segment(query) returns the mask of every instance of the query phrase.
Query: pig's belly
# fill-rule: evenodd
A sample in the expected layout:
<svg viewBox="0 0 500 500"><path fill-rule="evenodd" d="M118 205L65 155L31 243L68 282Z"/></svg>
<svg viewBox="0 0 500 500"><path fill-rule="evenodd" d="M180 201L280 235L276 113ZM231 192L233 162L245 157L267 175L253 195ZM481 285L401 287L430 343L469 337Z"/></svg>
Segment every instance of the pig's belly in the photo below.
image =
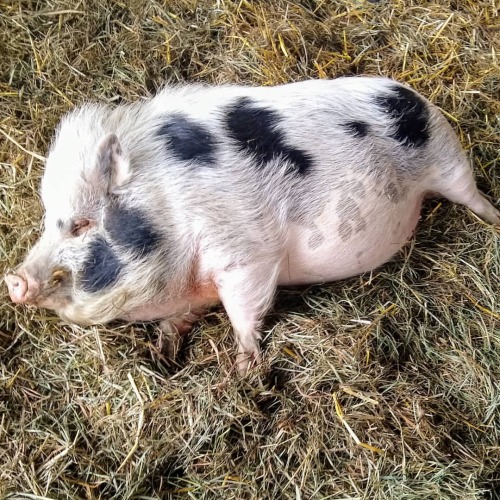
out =
<svg viewBox="0 0 500 500"><path fill-rule="evenodd" d="M411 238L420 216L422 197L411 201L406 200L403 204L387 203L383 206L372 207L368 204L362 207L360 219L342 220L330 206L308 227L292 224L288 234L287 245L279 278L279 285L301 285L328 282L350 277L375 269L391 259Z"/></svg>

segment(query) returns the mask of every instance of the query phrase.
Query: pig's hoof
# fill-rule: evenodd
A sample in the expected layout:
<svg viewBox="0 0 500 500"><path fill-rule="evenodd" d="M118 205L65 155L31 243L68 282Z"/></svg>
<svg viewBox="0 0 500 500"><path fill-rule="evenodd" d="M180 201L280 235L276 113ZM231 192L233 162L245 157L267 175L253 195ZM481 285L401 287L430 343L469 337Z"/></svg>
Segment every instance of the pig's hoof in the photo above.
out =
<svg viewBox="0 0 500 500"><path fill-rule="evenodd" d="M160 328L160 333L157 342L157 350L170 360L175 360L181 343L181 337L177 328L171 321L165 320L160 322L159 326Z"/></svg>
<svg viewBox="0 0 500 500"><path fill-rule="evenodd" d="M251 352L242 352L238 353L236 360L236 364L238 372L242 376L246 375L250 369L257 365L261 363L261 355L260 350L257 349Z"/></svg>

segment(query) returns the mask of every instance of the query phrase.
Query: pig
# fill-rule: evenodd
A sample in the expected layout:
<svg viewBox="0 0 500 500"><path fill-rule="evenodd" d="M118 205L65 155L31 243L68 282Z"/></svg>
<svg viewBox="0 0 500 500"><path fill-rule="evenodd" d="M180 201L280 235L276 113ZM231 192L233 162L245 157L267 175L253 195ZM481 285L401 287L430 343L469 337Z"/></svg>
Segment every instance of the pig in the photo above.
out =
<svg viewBox="0 0 500 500"><path fill-rule="evenodd" d="M184 85L166 87L152 98L126 105L84 104L62 118L50 149L41 185L41 196L45 210L43 234L18 269L5 277L12 302L52 309L65 321L83 324L106 323L117 319L132 322L158 321L167 341L168 353L173 354L179 339L207 309L221 302L235 331L238 369L243 372L260 361L261 321L272 304L278 286L318 284L351 277L377 268L393 257L412 238L425 196L435 194L466 206L491 225L500 225L500 213L476 187L470 165L451 126L436 107L406 85L384 77L345 77L332 80L312 80L271 87Z"/></svg>

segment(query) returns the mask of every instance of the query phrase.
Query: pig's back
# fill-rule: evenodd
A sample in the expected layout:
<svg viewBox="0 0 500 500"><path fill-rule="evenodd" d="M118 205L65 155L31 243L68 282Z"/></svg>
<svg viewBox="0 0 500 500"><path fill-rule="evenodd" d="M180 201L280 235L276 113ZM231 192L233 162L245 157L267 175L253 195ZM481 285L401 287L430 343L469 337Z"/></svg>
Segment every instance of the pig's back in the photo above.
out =
<svg viewBox="0 0 500 500"><path fill-rule="evenodd" d="M233 86L207 87L200 85L166 89L148 103L143 109L144 119L156 124L153 128L157 145L165 145L164 151L176 176L188 172L190 176L212 179L219 177L229 182L235 173L264 184L280 179L290 184L311 187L323 182L343 186L346 178L366 176L378 180L394 171L410 179L421 179L423 168L429 164L426 145L421 144L434 120L440 122L444 119L430 104L411 90L390 79L375 77L351 77L332 80L313 80L272 87L251 87ZM174 142L187 144L184 151L176 152ZM394 129L395 119L401 125Z"/></svg>

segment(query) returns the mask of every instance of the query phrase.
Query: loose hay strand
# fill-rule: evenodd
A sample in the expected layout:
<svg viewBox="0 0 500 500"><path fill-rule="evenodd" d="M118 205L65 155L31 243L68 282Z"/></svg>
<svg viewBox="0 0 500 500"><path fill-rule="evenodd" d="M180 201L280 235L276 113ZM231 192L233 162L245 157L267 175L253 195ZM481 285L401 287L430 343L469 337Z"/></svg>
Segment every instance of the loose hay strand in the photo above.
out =
<svg viewBox="0 0 500 500"><path fill-rule="evenodd" d="M0 128L0 133L7 139L15 145L21 150L26 153L35 158L42 161L45 161L45 157L29 150L24 147L18 142L3 130L1 129Z"/></svg>
<svg viewBox="0 0 500 500"><path fill-rule="evenodd" d="M139 445L140 436L144 422L144 406L142 398L138 390L132 375L129 372L127 375L134 392L140 404L141 409L139 413L138 421L137 426L137 430L135 436L133 445L129 452L123 461L118 468L116 472L118 473L126 464L131 458L133 456Z"/></svg>

